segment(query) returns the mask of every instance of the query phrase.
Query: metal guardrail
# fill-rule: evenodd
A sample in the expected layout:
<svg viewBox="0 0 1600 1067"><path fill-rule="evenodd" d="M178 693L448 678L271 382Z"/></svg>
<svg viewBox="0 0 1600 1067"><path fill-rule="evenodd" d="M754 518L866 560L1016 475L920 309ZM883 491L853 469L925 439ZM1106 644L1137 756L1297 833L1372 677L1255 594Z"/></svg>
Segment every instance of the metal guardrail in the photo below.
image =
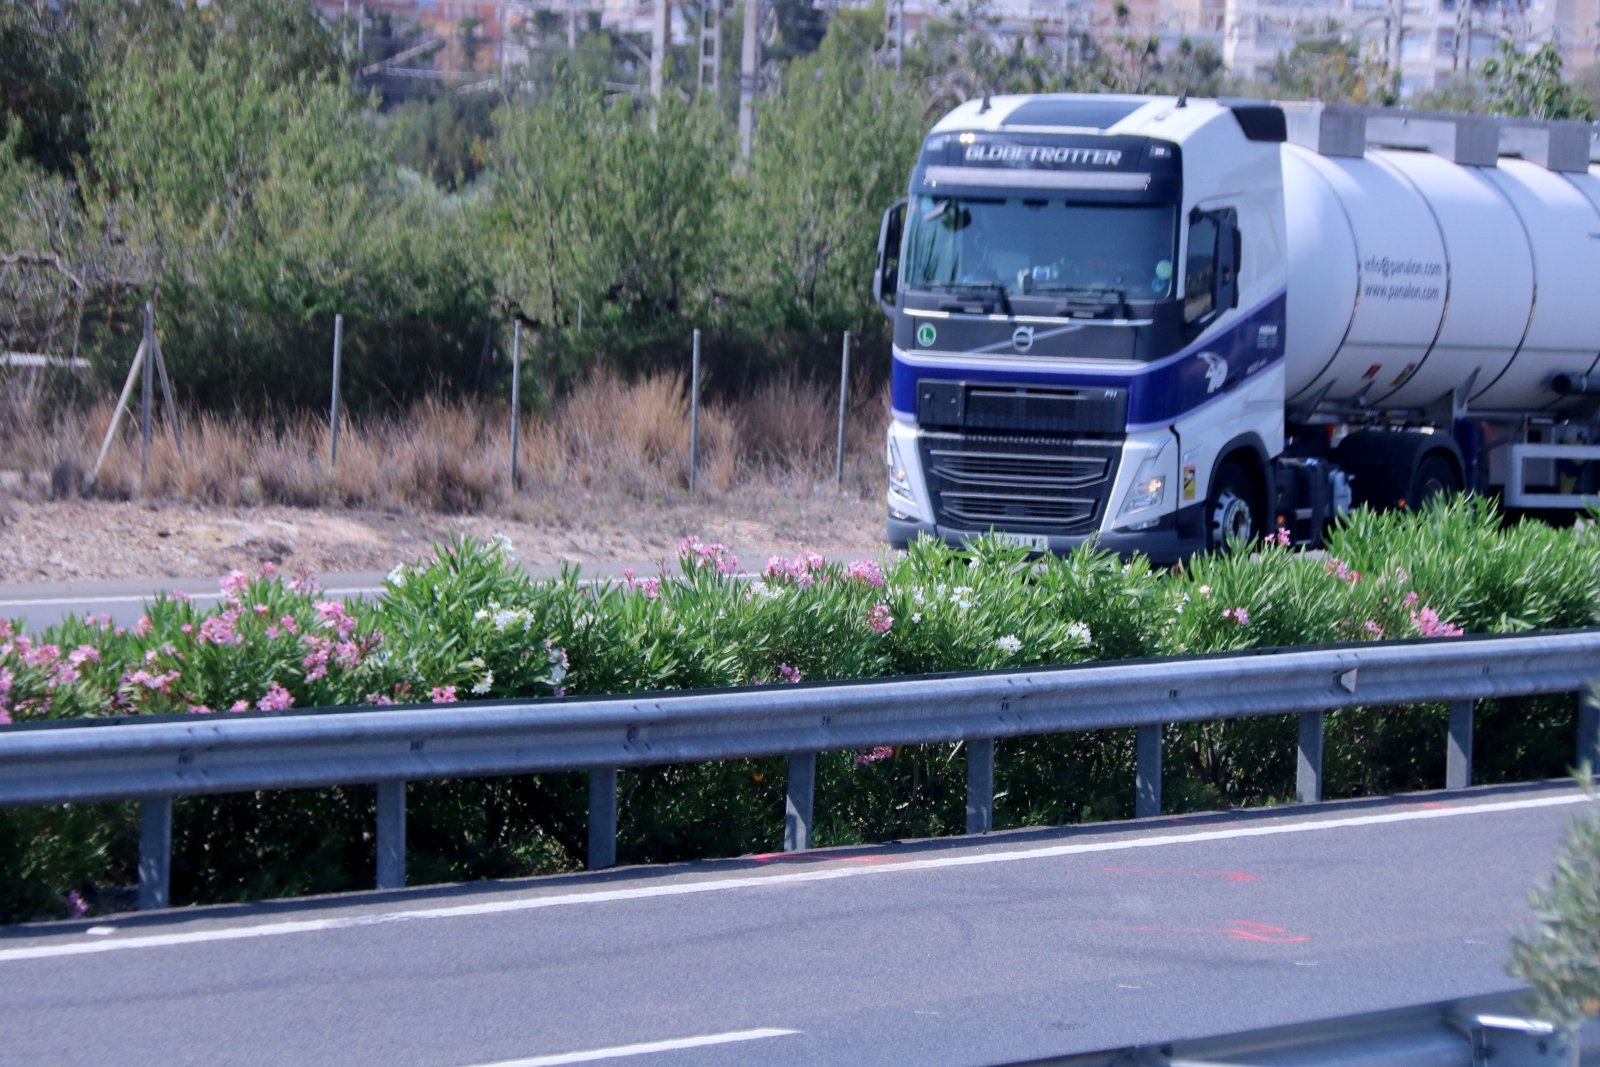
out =
<svg viewBox="0 0 1600 1067"><path fill-rule="evenodd" d="M969 834L992 829L995 738L1116 728L1138 728L1134 811L1140 818L1161 813L1161 734L1164 724L1283 713L1300 715L1297 798L1304 803L1321 799L1324 712L1343 707L1450 701L1446 787L1465 788L1471 778L1473 701L1484 698L1563 692L1580 692L1576 762L1600 767L1600 629L1560 633L1266 651L1237 655L1135 661L1016 671L559 701L507 702L151 722L105 721L0 729L0 807L132 799L141 800L140 907L167 906L173 796L377 782L377 886L394 889L405 882L405 782L413 780L587 770L590 774L588 867L615 864L617 772L620 768L774 755L789 755L784 848L809 847L817 752L875 746L966 741Z"/></svg>
<svg viewBox="0 0 1600 1067"><path fill-rule="evenodd" d="M1600 1064L1600 1020L1569 1034L1527 1015L1524 991L1515 991L1410 1006L1353 1016L1330 1018L1254 1031L1032 1061L1029 1067L1263 1067L1439 1067L1561 1067Z"/></svg>

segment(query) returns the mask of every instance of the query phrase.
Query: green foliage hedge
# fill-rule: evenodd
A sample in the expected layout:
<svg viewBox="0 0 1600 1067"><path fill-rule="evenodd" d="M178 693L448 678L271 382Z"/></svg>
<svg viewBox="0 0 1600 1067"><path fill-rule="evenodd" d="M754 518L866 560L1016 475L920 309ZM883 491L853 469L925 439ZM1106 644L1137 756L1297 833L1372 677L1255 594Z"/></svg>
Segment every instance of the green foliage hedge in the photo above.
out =
<svg viewBox="0 0 1600 1067"><path fill-rule="evenodd" d="M0 724L83 717L255 714L301 708L734 687L1233 651L1266 647L1590 626L1600 601L1600 539L1592 523L1561 529L1530 522L1504 528L1489 502L1461 499L1416 513L1358 514L1332 534L1326 556L1306 556L1272 539L1255 551L1198 558L1171 573L1087 547L1040 561L990 538L959 550L924 541L887 564L774 558L750 581L726 547L685 540L674 572L591 585L573 569L552 580L531 580L505 542L454 541L428 561L396 568L372 600L325 601L308 575L232 575L223 581L224 602L208 611L175 597L156 600L137 626L124 630L103 619L75 619L31 636L0 622ZM313 793L186 799L177 806L176 898L222 900L356 887L370 882L372 791L352 787ZM584 783L580 774L411 785L411 866L418 880L483 878L561 869L582 863ZM757 760L648 769L623 775L621 859L625 862L774 850L781 832L783 761ZM826 844L959 832L964 823L964 769L958 745L824 754L819 764L817 841ZM77 810L0 814L0 868L22 874L0 886L0 915L13 918L55 911L71 890L83 898L132 880L132 807L111 805L92 818ZM1001 826L1059 824L1131 813L1131 732L1014 739L998 745L996 821ZM1295 723L1269 717L1168 727L1168 808L1187 809L1267 802L1293 793ZM1443 708L1371 708L1330 715L1326 769L1330 796L1434 787L1443 779ZM1479 713L1479 782L1560 774L1571 760L1571 699L1492 702Z"/></svg>

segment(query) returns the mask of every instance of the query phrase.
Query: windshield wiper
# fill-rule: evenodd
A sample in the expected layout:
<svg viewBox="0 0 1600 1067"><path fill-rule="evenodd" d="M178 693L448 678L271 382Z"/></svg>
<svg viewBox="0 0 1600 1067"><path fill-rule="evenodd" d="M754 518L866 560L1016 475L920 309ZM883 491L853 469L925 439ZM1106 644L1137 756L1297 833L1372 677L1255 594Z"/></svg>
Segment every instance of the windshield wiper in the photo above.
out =
<svg viewBox="0 0 1600 1067"><path fill-rule="evenodd" d="M998 304L1005 315L1013 315L1007 288L1002 282L949 282L931 281L924 284L928 290L938 292L969 292L990 293L998 296Z"/></svg>
<svg viewBox="0 0 1600 1067"><path fill-rule="evenodd" d="M1098 311L1111 310L1128 314L1128 299L1125 291L1117 288L1106 287L1050 286L1035 286L1031 291L1036 294L1064 295L1063 311Z"/></svg>

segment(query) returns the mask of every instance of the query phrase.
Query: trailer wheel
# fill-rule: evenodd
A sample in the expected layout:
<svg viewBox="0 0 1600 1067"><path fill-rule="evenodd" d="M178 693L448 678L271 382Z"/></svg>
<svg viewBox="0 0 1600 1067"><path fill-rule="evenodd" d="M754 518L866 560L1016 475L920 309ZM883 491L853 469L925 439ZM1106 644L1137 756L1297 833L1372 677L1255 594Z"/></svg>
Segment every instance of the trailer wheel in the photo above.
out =
<svg viewBox="0 0 1600 1067"><path fill-rule="evenodd" d="M1406 503L1409 507L1419 508L1434 498L1453 494L1463 489L1455 466L1445 454L1434 452L1424 457L1417 467Z"/></svg>
<svg viewBox="0 0 1600 1067"><path fill-rule="evenodd" d="M1226 549L1231 541L1242 540L1248 545L1254 545L1262 535L1261 519L1262 511L1255 484L1243 466L1231 459L1218 469L1207 505L1208 525L1207 547L1213 551Z"/></svg>

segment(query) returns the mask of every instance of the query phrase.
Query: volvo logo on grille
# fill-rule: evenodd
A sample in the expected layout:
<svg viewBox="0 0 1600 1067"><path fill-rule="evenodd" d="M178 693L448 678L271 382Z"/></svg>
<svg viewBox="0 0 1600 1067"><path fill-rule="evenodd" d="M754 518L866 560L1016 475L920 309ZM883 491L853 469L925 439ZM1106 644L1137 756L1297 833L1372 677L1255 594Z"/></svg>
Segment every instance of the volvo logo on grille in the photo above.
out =
<svg viewBox="0 0 1600 1067"><path fill-rule="evenodd" d="M1019 352L1026 352L1030 350L1034 341L1034 328L1030 326L1019 326L1012 335L1012 344L1014 349Z"/></svg>

